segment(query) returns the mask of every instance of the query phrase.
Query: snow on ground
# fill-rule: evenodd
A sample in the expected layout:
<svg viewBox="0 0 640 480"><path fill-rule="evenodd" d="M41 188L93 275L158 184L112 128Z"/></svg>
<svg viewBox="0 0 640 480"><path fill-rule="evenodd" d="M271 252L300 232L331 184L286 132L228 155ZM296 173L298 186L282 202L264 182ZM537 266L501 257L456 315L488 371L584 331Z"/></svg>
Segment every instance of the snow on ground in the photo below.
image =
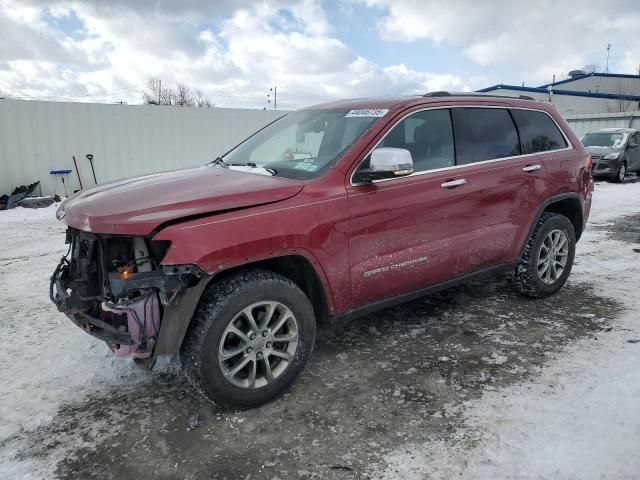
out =
<svg viewBox="0 0 640 480"><path fill-rule="evenodd" d="M372 467L373 476L382 479L445 479L452 478L477 479L640 479L640 342L640 294L640 254L633 251L632 245L613 238L605 230L615 218L640 212L640 183L617 185L600 183L596 185L589 228L577 246L576 263L569 281L592 284L599 294L614 298L626 307L626 311L612 326L612 331L576 342L549 362L532 381L485 393L477 401L469 403L462 412L465 427L448 441L403 446L385 456L386 467Z"/></svg>
<svg viewBox="0 0 640 480"><path fill-rule="evenodd" d="M65 403L81 400L91 393L141 377L140 371L129 361L122 362L115 359L104 343L92 338L77 328L71 328L69 321L53 307L48 297L49 277L60 258L66 251L64 243L64 228L55 218L56 205L47 208L31 210L20 207L7 211L0 211L0 229L3 239L3 248L0 252L0 329L2 341L0 357L0 450L9 437L38 427L49 422ZM23 478L15 472L16 463L0 455L0 479ZM22 318L18 323L15 318L16 312L20 312Z"/></svg>
<svg viewBox="0 0 640 480"><path fill-rule="evenodd" d="M615 321L611 331L575 343L549 361L532 381L488 392L476 401L466 402L459 413L465 418L465 427L452 433L451 440L417 445L403 445L385 456L386 465L373 465L370 474L380 478L536 478L553 479L638 478L640 464L640 344L627 341L640 338L637 314L640 301L636 286L640 283L640 255L633 252L630 244L610 238L606 230L619 216L640 212L640 182L621 185L598 183L596 189L590 227L578 246L577 260L570 282L593 283L599 294L611 296L626 305L627 312ZM64 452L56 452L46 457L20 459L21 437L49 422L65 405L80 403L94 393L108 392L144 381L149 374L141 372L131 362L114 358L105 345L70 325L68 320L54 309L47 296L49 276L64 250L64 228L54 219L55 206L33 211L21 208L0 212L0 224L5 246L0 253L0 330L3 339L0 361L0 478L48 478ZM21 312L22 320L16 323L15 312Z"/></svg>

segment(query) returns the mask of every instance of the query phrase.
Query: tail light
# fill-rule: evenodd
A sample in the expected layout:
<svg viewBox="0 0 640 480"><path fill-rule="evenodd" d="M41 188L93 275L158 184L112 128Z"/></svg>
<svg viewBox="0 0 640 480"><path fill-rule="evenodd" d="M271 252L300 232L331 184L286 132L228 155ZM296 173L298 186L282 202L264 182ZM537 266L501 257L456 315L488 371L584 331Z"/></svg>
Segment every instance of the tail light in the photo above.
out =
<svg viewBox="0 0 640 480"><path fill-rule="evenodd" d="M591 171L593 164L592 158L591 155L588 155L586 158L586 169L589 171Z"/></svg>

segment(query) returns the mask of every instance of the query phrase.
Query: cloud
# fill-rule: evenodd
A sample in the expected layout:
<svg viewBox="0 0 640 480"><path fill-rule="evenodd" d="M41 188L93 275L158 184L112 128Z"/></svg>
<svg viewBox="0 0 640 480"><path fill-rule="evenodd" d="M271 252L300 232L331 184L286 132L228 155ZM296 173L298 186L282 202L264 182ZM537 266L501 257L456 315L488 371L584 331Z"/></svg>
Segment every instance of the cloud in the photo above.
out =
<svg viewBox="0 0 640 480"><path fill-rule="evenodd" d="M8 68L0 69L0 92L20 97L43 97L75 100L140 102L140 92L150 77L161 78L166 85L182 82L203 90L217 105L261 107L266 104L266 93L270 87L277 85L280 106L291 108L330 99L370 95L419 93L435 89L470 89L469 85L457 76L415 71L398 62L394 65L379 65L357 54L344 42L337 39L331 23L319 0L207 1L189 0L185 2L146 0L131 2L120 0L105 2L94 0L80 1L0 0L0 27L5 45L16 46L11 48L0 47L0 64Z"/></svg>
<svg viewBox="0 0 640 480"><path fill-rule="evenodd" d="M605 64L606 44L613 43L611 70L635 73L636 68L627 49L631 47L630 39L635 38L640 24L640 11L635 0L565 1L561 2L546 0L536 2L497 0L490 2L479 2L475 0L364 0L365 4L380 11L378 30L381 37L387 41L408 42L427 40L455 47L480 67L508 67L515 72L519 72L518 77L532 82L549 80L552 74L564 72L590 63ZM635 63L639 61L636 54Z"/></svg>

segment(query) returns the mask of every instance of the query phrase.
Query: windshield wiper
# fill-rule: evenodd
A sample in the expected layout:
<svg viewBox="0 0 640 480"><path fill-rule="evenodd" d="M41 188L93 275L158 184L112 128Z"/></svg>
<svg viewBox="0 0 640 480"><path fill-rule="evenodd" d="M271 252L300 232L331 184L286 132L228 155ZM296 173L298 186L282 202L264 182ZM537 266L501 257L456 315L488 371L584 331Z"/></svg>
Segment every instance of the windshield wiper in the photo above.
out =
<svg viewBox="0 0 640 480"><path fill-rule="evenodd" d="M228 167L229 165L221 158L223 157L217 157L212 161L207 164L210 165L217 165L223 167Z"/></svg>
<svg viewBox="0 0 640 480"><path fill-rule="evenodd" d="M246 166L252 168L261 168L266 171L270 173L273 177L274 176L278 173L275 169L267 167L259 167L256 163L252 162L247 162L243 164L227 164L230 166Z"/></svg>
<svg viewBox="0 0 640 480"><path fill-rule="evenodd" d="M262 168L268 172L274 177L277 173L276 169L271 168L259 167L256 163L252 162L242 163L228 163L221 158L222 157L218 157L212 161L207 164L210 165L214 165L226 168L231 167L243 167L258 168Z"/></svg>

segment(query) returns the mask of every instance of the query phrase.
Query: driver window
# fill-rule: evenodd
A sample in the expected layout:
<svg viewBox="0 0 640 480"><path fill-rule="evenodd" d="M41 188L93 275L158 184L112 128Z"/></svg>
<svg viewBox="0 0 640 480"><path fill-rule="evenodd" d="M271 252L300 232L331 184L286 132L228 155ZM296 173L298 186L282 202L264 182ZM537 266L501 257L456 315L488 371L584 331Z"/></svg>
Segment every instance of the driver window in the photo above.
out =
<svg viewBox="0 0 640 480"><path fill-rule="evenodd" d="M425 171L448 167L455 165L454 144L451 117L448 109L421 111L413 114L401 121L390 131L379 145L379 147L390 147L406 149L411 153L415 171ZM368 158L364 163L368 166Z"/></svg>

